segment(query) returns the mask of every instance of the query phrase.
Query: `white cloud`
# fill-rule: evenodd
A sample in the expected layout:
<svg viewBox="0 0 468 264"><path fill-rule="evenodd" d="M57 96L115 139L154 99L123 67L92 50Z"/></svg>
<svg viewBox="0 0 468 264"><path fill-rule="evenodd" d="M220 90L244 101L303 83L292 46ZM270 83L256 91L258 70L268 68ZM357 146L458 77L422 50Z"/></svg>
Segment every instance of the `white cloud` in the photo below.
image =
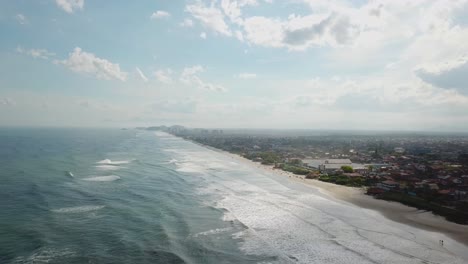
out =
<svg viewBox="0 0 468 264"><path fill-rule="evenodd" d="M171 74L172 76L172 70L168 68L169 69L161 70L157 70L154 74L157 80L160 82L167 84L172 83L172 79Z"/></svg>
<svg viewBox="0 0 468 264"><path fill-rule="evenodd" d="M19 46L16 48L16 52L28 55L34 58L48 59L51 57L55 56L55 53L50 52L45 49L32 49L26 50Z"/></svg>
<svg viewBox="0 0 468 264"><path fill-rule="evenodd" d="M7 97L5 98L0 98L0 107L1 105L6 106L14 106L16 105L16 101L11 98Z"/></svg>
<svg viewBox="0 0 468 264"><path fill-rule="evenodd" d="M200 37L203 39L206 39L207 38L207 34L205 32L201 32L203 33L200 33Z"/></svg>
<svg viewBox="0 0 468 264"><path fill-rule="evenodd" d="M245 6L251 6L258 5L258 4L257 0L221 0L221 7L225 14L230 18L231 22L238 24L242 24L242 17L241 19L242 12L241 8Z"/></svg>
<svg viewBox="0 0 468 264"><path fill-rule="evenodd" d="M84 5L84 0L56 0L56 4L66 12L69 13L73 13L75 10L80 9L80 10L83 9Z"/></svg>
<svg viewBox="0 0 468 264"><path fill-rule="evenodd" d="M193 27L194 25L193 20L187 18L185 19L184 20L184 21L180 23L180 26L185 27Z"/></svg>
<svg viewBox="0 0 468 264"><path fill-rule="evenodd" d="M437 65L430 65L415 71L416 75L426 82L430 83L441 88L450 89L456 89L464 93L468 93L468 56L463 56L457 60L439 64Z"/></svg>
<svg viewBox="0 0 468 264"><path fill-rule="evenodd" d="M205 71L204 67L200 65L194 65L196 66L188 67L184 68L182 73L182 77L191 76L196 75L194 74L200 73ZM184 81L183 79L182 81Z"/></svg>
<svg viewBox="0 0 468 264"><path fill-rule="evenodd" d="M110 80L114 79L115 80L125 81L128 73L121 71L119 64L112 63L108 60L96 57L93 53L89 53L81 50L82 48L76 47L73 52L69 54L69 58L65 60L55 62L65 66L71 70L78 73L83 73L87 74L92 75L100 79Z"/></svg>
<svg viewBox="0 0 468 264"><path fill-rule="evenodd" d="M148 79L141 70L137 67L136 66L136 71L138 75L141 79L142 80L145 82L148 82Z"/></svg>
<svg viewBox="0 0 468 264"><path fill-rule="evenodd" d="M268 47L287 48L290 50L304 50L310 47L317 46L338 46L347 44L352 42L355 37L359 35L359 27L353 23L348 16L333 14L326 15L314 15L302 16L290 15L287 20L257 16L249 17L244 19L243 28L245 32L245 39L249 42L256 45Z"/></svg>
<svg viewBox="0 0 468 264"><path fill-rule="evenodd" d="M23 25L28 23L28 20L25 15L21 14L17 14L15 17L15 18L18 22L19 23Z"/></svg>
<svg viewBox="0 0 468 264"><path fill-rule="evenodd" d="M198 88L205 89L211 91L225 92L227 90L225 87L207 82L203 81L198 75L198 74L203 72L206 70L200 65L194 65L196 66L188 67L184 68L181 74L180 79L181 82L187 85L194 86Z"/></svg>
<svg viewBox="0 0 468 264"><path fill-rule="evenodd" d="M417 34L432 32L442 32L448 29L454 20L454 14L463 8L467 9L467 0L449 1L442 0L429 2L425 1L386 1L380 0L370 1L362 5L356 6L348 1L297 0L292 3L305 3L310 7L310 11L305 10L302 15L291 14L288 18L257 16L243 16L241 7L248 5L256 5L256 1L249 2L229 0L223 0L220 5L227 16L242 29L243 39L252 44L267 47L286 48L290 50L305 50L310 48L328 46L341 51L343 55L357 58L366 53L378 53L380 48L413 38ZM341 48L346 46L347 50Z"/></svg>
<svg viewBox="0 0 468 264"><path fill-rule="evenodd" d="M241 74L237 75L238 78L243 79L253 79L257 77L257 74L253 73L239 73Z"/></svg>
<svg viewBox="0 0 468 264"><path fill-rule="evenodd" d="M221 10L213 6L206 6L201 2L195 2L197 3L187 5L185 10L189 13L196 19L201 22L202 25L206 28L214 31L220 34L231 37L232 33L224 19L224 16Z"/></svg>
<svg viewBox="0 0 468 264"><path fill-rule="evenodd" d="M240 41L243 42L244 40L242 32L238 30L236 30L235 33L236 38Z"/></svg>
<svg viewBox="0 0 468 264"><path fill-rule="evenodd" d="M172 15L166 11L160 10L155 11L157 12L153 12L150 18L153 19L161 19L168 18Z"/></svg>
<svg viewBox="0 0 468 264"><path fill-rule="evenodd" d="M283 47L282 41L283 37L283 23L277 19L271 19L264 17L256 16L255 16L244 19L244 30L245 31L244 38L249 42L256 45L270 47Z"/></svg>

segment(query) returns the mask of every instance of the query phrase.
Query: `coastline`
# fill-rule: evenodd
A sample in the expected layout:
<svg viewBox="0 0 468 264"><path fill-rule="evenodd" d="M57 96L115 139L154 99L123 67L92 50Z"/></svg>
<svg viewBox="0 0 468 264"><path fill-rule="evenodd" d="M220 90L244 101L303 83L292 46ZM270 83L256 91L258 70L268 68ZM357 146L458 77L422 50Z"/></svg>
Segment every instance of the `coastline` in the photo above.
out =
<svg viewBox="0 0 468 264"><path fill-rule="evenodd" d="M270 173L288 178L293 181L318 190L332 199L351 204L358 207L375 211L381 214L386 218L395 222L415 227L420 229L443 234L468 247L468 226L454 223L447 220L441 216L435 215L428 211L425 211L396 202L376 199L372 196L366 195L363 188L351 187L344 186L312 179L306 179L302 176L278 169L274 169L272 165L265 165L245 158L237 154L231 153L227 151L202 144L192 140L188 140L191 142L213 151L221 153L249 166L252 166Z"/></svg>
<svg viewBox="0 0 468 264"><path fill-rule="evenodd" d="M270 165L264 165L250 160L238 155L226 151L203 145L217 152L221 152L242 163L288 178L293 181L318 190L322 193L333 199L352 204L355 206L379 212L386 218L395 222L408 225L428 231L442 233L463 244L468 246L468 226L462 225L447 221L445 218L435 215L430 212L411 207L395 202L376 199L374 197L366 195L363 188L349 187L320 181L313 179L306 179L303 177L283 170L275 169Z"/></svg>

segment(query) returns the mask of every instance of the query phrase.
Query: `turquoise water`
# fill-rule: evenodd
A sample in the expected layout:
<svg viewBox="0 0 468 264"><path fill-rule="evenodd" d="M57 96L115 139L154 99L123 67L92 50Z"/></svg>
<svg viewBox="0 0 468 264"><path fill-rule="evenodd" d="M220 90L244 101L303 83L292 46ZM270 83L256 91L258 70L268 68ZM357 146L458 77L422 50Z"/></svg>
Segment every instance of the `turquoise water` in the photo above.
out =
<svg viewBox="0 0 468 264"><path fill-rule="evenodd" d="M439 233L422 230L390 221L378 213L335 200L320 191L263 170L233 157L166 134L133 130L99 129L4 129L0 130L0 263L345 263L467 263L467 247ZM443 248L437 243L441 239L445 241Z"/></svg>

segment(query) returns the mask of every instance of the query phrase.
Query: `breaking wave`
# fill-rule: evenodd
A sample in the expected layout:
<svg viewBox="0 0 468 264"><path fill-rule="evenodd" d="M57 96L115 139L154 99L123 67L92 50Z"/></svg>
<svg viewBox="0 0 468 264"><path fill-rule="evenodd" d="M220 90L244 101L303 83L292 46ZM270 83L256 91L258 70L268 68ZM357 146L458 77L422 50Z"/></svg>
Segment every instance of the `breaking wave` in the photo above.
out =
<svg viewBox="0 0 468 264"><path fill-rule="evenodd" d="M109 175L111 176L100 176L85 178L81 180L88 181L102 182L106 182L115 181L121 179L119 176L113 175Z"/></svg>
<svg viewBox="0 0 468 264"><path fill-rule="evenodd" d="M97 162L95 163L99 164L116 165L127 164L133 161L134 160L125 160L117 161L113 161L109 159L105 159Z"/></svg>
<svg viewBox="0 0 468 264"><path fill-rule="evenodd" d="M26 257L19 257L14 260L13 263L19 263L24 264L29 263L33 264L34 263L46 263L55 262L61 259L65 259L76 256L76 252L73 251L68 249L63 249L61 250L49 248L44 248L46 249L41 249Z"/></svg>
<svg viewBox="0 0 468 264"><path fill-rule="evenodd" d="M198 233L193 236L195 237L203 236L214 235L231 231L234 229L230 227L226 227L228 228L219 228L210 230L203 232Z"/></svg>

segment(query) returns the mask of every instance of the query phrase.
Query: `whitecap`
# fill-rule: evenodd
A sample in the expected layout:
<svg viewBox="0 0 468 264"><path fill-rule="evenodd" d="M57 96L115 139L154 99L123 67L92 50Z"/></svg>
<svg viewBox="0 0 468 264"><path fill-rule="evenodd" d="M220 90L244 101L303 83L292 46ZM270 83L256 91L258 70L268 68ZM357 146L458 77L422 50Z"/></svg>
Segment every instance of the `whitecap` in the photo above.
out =
<svg viewBox="0 0 468 264"><path fill-rule="evenodd" d="M85 178L81 180L88 181L105 182L113 181L121 179L120 178L120 177L115 175L112 175L108 176L100 176Z"/></svg>
<svg viewBox="0 0 468 264"><path fill-rule="evenodd" d="M13 262L14 263L23 263L21 264L30 263L48 263L57 261L57 259L72 257L76 255L76 252L73 251L66 248L61 250L57 249L49 248L45 248L43 249L38 250L40 251L35 252L29 256L21 256L16 258Z"/></svg>
<svg viewBox="0 0 468 264"><path fill-rule="evenodd" d="M232 228L230 227L226 227L228 228L219 228L210 230L203 232L198 233L194 235L194 237L203 236L214 235L227 232L232 231Z"/></svg>
<svg viewBox="0 0 468 264"><path fill-rule="evenodd" d="M81 206L71 207L67 207L56 209L50 210L57 213L80 213L84 212L95 211L103 208L106 206L87 205L89 206Z"/></svg>
<svg viewBox="0 0 468 264"><path fill-rule="evenodd" d="M106 159L96 162L97 164L101 164L116 165L127 164L131 162L133 160L127 160L113 161L109 159Z"/></svg>
<svg viewBox="0 0 468 264"><path fill-rule="evenodd" d="M202 173L206 170L203 167L193 163L187 162L183 163L175 163L178 167L176 170L176 171L190 173Z"/></svg>
<svg viewBox="0 0 468 264"><path fill-rule="evenodd" d="M166 164L172 164L178 162L178 160L174 159L169 160Z"/></svg>

